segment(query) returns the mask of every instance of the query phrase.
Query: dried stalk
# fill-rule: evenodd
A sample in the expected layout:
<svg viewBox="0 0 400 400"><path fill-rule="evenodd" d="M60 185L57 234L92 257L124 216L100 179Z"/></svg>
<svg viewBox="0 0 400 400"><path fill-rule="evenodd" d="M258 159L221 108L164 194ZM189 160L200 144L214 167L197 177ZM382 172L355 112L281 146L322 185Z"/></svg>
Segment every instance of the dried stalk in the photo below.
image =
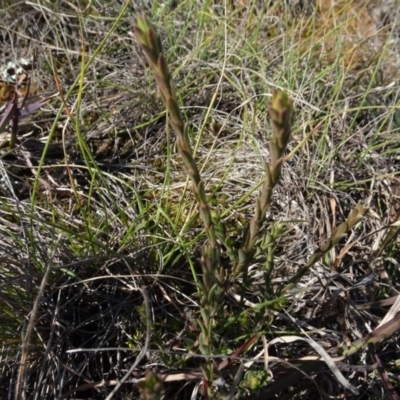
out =
<svg viewBox="0 0 400 400"><path fill-rule="evenodd" d="M294 287L308 270L319 260L335 246L340 240L344 238L351 229L360 222L369 209L364 206L360 205L352 209L349 216L346 221L339 225L334 231L329 239L325 242L323 246L317 249L311 256L306 266L305 266L298 271L281 290L281 294L283 294L290 290L294 288Z"/></svg>

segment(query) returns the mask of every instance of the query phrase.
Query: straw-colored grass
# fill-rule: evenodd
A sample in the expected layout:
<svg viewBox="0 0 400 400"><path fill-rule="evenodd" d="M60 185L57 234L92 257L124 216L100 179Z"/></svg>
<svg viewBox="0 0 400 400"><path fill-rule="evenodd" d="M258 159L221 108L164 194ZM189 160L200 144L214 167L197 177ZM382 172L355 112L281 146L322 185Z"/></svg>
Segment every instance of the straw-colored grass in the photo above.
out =
<svg viewBox="0 0 400 400"><path fill-rule="evenodd" d="M187 0L178 3L155 0L150 4L107 2L102 0L61 2L41 1L18 4L6 1L0 13L0 39L5 59L36 54L32 70L26 71L32 85L28 105L43 100L41 107L18 121L16 143L10 143L13 119L1 103L0 120L7 114L9 125L0 132L0 341L0 399L116 398L145 399L311 399L329 396L353 399L396 399L399 384L399 280L400 162L399 37L398 0L372 2L319 0L282 2ZM0 82L1 102L11 100L16 85ZM28 90L26 81L20 83L20 102Z"/></svg>

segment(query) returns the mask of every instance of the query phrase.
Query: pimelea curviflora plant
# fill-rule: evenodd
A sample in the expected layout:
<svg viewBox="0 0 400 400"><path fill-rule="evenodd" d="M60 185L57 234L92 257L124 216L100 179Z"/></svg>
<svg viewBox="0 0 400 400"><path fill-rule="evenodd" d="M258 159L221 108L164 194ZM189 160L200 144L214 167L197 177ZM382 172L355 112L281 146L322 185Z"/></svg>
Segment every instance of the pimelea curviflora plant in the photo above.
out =
<svg viewBox="0 0 400 400"><path fill-rule="evenodd" d="M245 285L249 267L254 260L260 243L263 239L261 233L267 211L270 206L274 189L278 183L285 160L285 152L290 139L294 112L293 103L285 91L275 91L268 106L272 129L272 136L269 144L270 164L265 164L265 178L255 205L255 212L245 228L242 241L238 245L228 236L226 227L222 221L218 212L210 210L204 185L194 158L188 134L189 128L181 113L171 76L164 55L160 38L146 16L139 16L134 23L134 34L147 59L165 106L169 114L169 122L176 135L177 148L192 184L193 193L198 204L199 212L208 240L202 250L202 282L198 283L201 317L198 321L201 331L199 335L199 348L203 355L208 356L213 355L212 331L216 323L217 313L223 303L223 294L228 285L235 283ZM271 294L277 296L283 295L295 287L306 271L344 237L348 231L358 223L368 210L364 206L359 206L352 210L348 219L339 226L323 246L315 251L306 266L302 268L284 285ZM202 369L204 374L203 387L206 398L213 398L211 387L214 377L214 362L206 357L206 362ZM220 261L220 247L222 243L231 261L231 268L222 267ZM274 239L280 233L272 231L263 241L266 246L266 241ZM273 268L273 260L269 260L266 279L270 276ZM274 229L280 230L278 224ZM272 291L272 287L266 289Z"/></svg>

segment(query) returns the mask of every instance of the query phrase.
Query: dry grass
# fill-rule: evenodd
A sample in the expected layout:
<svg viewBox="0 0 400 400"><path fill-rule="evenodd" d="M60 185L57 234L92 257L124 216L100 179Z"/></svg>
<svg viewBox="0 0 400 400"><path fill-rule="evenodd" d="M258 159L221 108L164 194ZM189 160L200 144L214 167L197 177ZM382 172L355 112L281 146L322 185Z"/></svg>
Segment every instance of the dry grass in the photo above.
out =
<svg viewBox="0 0 400 400"><path fill-rule="evenodd" d="M147 11L162 41L193 150L213 219L216 211L227 232L228 245L222 246L219 266L228 276L211 329L208 364L213 366L214 380L201 368L206 363L199 344L204 264L200 260L207 237L173 132L168 129L169 119L144 56L131 33L131 15L140 10L100 1L36 2L15 6L13 2L0 11L0 40L4 58L38 53L31 75L32 93L44 96L61 90L57 99L20 122L16 149L9 150L6 134L0 138L0 338L3 347L0 357L0 399L157 398L173 399L210 398L210 392L201 396L201 386L220 383L213 391L215 398L243 398L319 399L326 395L352 399L398 398L399 364L397 298L400 283L398 224L400 212L399 26L396 0L370 7L361 1L335 2L319 0L308 8L279 6L275 1L260 8L255 1L235 2L187 1L163 6L157 0ZM294 124L284 163L246 277L233 275L229 247L238 250L264 179L264 162L270 162L269 143L271 135L267 104L274 89L285 89L295 103ZM369 212L332 250L329 241L357 204L369 207ZM289 287L290 280L310 262L310 257L325 246L328 250Z"/></svg>

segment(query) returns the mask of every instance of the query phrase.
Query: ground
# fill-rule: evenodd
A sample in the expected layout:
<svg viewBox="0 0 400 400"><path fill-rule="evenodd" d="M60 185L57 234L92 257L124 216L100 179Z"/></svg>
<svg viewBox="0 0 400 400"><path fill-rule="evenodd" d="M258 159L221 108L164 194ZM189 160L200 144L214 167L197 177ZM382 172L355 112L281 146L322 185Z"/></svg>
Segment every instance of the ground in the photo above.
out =
<svg viewBox="0 0 400 400"><path fill-rule="evenodd" d="M0 70L0 341L0 399L111 399L267 398L318 399L327 395L351 399L399 398L398 296L399 282L400 159L399 40L399 1L232 1L186 0L178 2L36 1L26 2L3 1L0 16L1 65ZM271 144L276 138L269 101L282 90L294 101L290 140L284 148L280 178L264 211L255 219L260 228L239 272L239 256L251 228L249 224L269 190L264 183L269 171L274 170ZM138 19L144 11L160 38L186 131L173 130L174 113L163 104L163 89L140 41ZM19 104L20 118L1 123L13 99ZM187 161L180 137L186 135L195 159ZM205 188L205 199L196 185L194 169L198 168ZM205 209L210 210L211 226L207 226Z"/></svg>

